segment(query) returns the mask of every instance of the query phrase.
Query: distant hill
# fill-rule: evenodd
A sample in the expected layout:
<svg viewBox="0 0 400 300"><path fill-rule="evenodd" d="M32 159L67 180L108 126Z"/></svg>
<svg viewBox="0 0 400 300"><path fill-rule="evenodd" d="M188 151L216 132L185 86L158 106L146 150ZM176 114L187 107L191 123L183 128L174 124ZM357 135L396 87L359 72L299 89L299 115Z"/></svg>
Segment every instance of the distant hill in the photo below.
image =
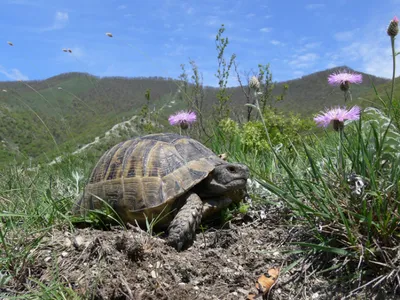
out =
<svg viewBox="0 0 400 300"><path fill-rule="evenodd" d="M17 152L22 159L46 157L50 152L55 156L59 152L76 150L79 145L90 143L95 137L103 134L116 124L129 119L140 112L142 107L146 102L145 93L148 88L151 92L150 110L161 110L160 120L167 126L167 116L173 112L186 107L186 103L178 96L178 81L159 77L141 78L108 77L102 78L83 73L66 73L39 81L15 82L0 82L0 163L13 158ZM284 101L273 105L284 110L308 115L332 105L344 105L343 94L339 88L327 85L328 75L339 70L353 70L343 66L307 75L295 80L277 83L275 93L281 92L283 85L288 83L289 89ZM351 86L353 100L363 95L371 97L371 81L378 86L387 83L389 80L362 73L364 78L363 84ZM245 100L240 87L227 89L232 95L232 105L238 113L245 111ZM217 88L205 87L205 100L204 107L210 112L216 101Z"/></svg>
<svg viewBox="0 0 400 300"><path fill-rule="evenodd" d="M344 96L342 91L337 87L333 87L328 84L327 79L330 74L339 71L344 71L355 72L363 75L363 82L360 84L355 84L351 85L351 92L354 103L360 103L357 99L361 96L372 91L372 83L375 85L381 85L389 82L389 80L361 72L356 71L346 66L341 66L306 75L298 79L277 83L275 93L280 93L284 85L287 84L289 88L283 101L274 104L274 106L287 111L291 111L299 113L303 115L310 115L331 106L338 105L344 105ZM241 92L239 88L233 89L235 101L241 97Z"/></svg>

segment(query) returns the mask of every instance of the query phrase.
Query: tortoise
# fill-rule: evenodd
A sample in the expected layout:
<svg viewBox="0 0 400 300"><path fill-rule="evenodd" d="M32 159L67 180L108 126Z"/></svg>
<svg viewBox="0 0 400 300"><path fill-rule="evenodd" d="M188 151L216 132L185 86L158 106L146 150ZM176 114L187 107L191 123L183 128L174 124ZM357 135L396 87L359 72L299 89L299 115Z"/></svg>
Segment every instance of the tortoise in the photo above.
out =
<svg viewBox="0 0 400 300"><path fill-rule="evenodd" d="M160 225L168 230L167 243L180 251L190 246L195 238L195 232L202 219L210 216L233 203L240 200L237 195L243 196L250 169L246 165L237 163L230 163L218 156L198 141L191 138L171 133L161 133L148 135L121 142L104 153L94 168L82 196L76 203L73 209L74 213L83 215L87 210L101 209L105 202L113 208L124 223L137 223L141 226L156 218Z"/></svg>

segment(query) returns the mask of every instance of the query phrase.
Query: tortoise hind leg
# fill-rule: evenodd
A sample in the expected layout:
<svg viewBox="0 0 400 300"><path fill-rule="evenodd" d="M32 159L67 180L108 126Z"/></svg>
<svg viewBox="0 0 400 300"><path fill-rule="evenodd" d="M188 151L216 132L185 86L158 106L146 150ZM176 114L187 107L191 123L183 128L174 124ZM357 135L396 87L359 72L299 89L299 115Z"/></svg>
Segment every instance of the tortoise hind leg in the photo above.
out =
<svg viewBox="0 0 400 300"><path fill-rule="evenodd" d="M202 218L203 202L199 196L195 193L187 194L185 203L178 212L172 221L168 228L169 235L167 240L168 244L180 251L186 248L192 244L195 238L196 234L196 230L200 223Z"/></svg>

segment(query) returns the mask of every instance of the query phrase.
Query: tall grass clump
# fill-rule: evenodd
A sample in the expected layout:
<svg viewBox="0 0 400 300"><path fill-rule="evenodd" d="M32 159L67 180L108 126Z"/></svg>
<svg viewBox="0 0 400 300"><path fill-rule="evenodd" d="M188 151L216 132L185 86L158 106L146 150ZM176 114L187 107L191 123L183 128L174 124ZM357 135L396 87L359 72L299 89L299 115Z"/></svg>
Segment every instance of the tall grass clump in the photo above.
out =
<svg viewBox="0 0 400 300"><path fill-rule="evenodd" d="M393 106L396 100L391 92L380 108L367 108L362 112L356 105L350 108L337 107L326 110L314 118L316 124L326 127L332 125L333 129L328 128L321 134L312 136L310 141L304 141L301 147L297 147L296 166L289 159L271 147L282 173L272 179L264 174L261 184L281 197L290 208L295 220L303 224L309 231L305 240L297 244L303 252L314 257L315 270L322 272L331 271L341 280L353 286L355 291L385 283L390 285L398 292L400 285L400 254L399 250L400 236L400 199L399 195L400 173L399 165L400 129L393 121L395 117ZM349 93L350 83L361 83L362 75L343 72L330 75L327 83L337 85L344 92L345 102L352 101ZM393 66L395 67L394 39L398 31L398 22L396 18L391 21L388 31L393 51ZM264 123L265 131L268 132L268 123ZM395 81L395 75L392 76L392 88Z"/></svg>
<svg viewBox="0 0 400 300"><path fill-rule="evenodd" d="M39 244L51 238L53 230L71 231L73 227L70 211L72 203L78 196L85 182L82 178L87 178L94 160L84 157L71 156L59 164L51 166L44 165L39 168L28 168L22 165L10 164L0 175L0 282L0 288L5 295L16 295L23 285L26 290L21 299L26 296L26 299L78 299L70 287L58 281L56 276L46 285L37 280L39 274L31 274L31 266L35 264L33 260L35 250ZM54 265L54 273L58 266Z"/></svg>

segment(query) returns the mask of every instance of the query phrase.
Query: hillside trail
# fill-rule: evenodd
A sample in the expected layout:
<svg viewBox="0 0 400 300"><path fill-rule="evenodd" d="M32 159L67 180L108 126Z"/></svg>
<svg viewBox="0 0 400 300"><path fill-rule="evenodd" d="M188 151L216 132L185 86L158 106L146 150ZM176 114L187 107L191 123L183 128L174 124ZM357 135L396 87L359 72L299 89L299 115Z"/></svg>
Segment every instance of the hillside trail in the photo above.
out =
<svg viewBox="0 0 400 300"><path fill-rule="evenodd" d="M72 155L75 155L87 150L92 146L93 146L102 142L106 139L115 136L117 136L119 131L122 130L130 130L136 133L138 133L139 132L135 129L137 125L133 122L139 117L135 115L131 119L116 124L109 130L105 132L103 137L95 137L94 141L91 142L82 146L78 149L72 152ZM62 161L63 157L62 156L58 156L52 161L47 165L53 165Z"/></svg>

